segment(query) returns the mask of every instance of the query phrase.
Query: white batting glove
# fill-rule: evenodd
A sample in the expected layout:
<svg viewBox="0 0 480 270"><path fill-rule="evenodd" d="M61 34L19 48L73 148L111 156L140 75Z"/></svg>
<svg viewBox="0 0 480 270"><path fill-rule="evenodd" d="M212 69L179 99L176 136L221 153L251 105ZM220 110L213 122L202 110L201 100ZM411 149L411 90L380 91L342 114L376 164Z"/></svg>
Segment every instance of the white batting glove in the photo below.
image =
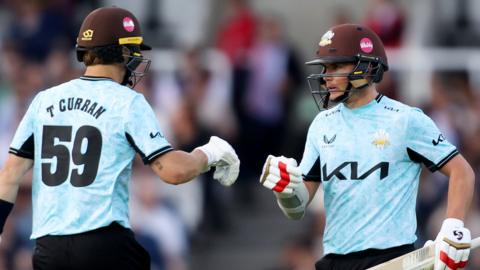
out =
<svg viewBox="0 0 480 270"><path fill-rule="evenodd" d="M238 176L239 172L240 161L235 151L229 143L224 140L220 138L212 135L208 143L204 145L196 148L205 153L208 159L207 170L215 166L214 179L218 180L221 184L225 186L229 186L233 184L236 180Z"/></svg>
<svg viewBox="0 0 480 270"><path fill-rule="evenodd" d="M430 240L425 243L425 246L432 244L435 244L435 257L434 270L460 270L465 268L468 261L468 258L470 253L471 237L470 231L464 227L463 221L453 218L448 218L443 221L442 226L434 242Z"/></svg>
<svg viewBox="0 0 480 270"><path fill-rule="evenodd" d="M302 175L300 170L297 166L296 160L292 158L287 158L283 156L277 157L269 155L265 164L264 165L261 177L260 178L260 183L265 187L279 193L288 195L293 194L293 192L303 182Z"/></svg>

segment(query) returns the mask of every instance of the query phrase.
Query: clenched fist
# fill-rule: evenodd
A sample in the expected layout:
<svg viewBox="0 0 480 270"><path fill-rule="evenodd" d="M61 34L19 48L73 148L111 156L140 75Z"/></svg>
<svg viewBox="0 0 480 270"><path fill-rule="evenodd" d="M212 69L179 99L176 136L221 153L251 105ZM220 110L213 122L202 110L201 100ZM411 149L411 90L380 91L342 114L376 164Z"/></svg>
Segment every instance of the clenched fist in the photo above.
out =
<svg viewBox="0 0 480 270"><path fill-rule="evenodd" d="M284 214L290 219L300 219L304 216L305 210L309 200L309 193L303 181L300 169L298 168L297 163L294 158L287 158L283 156L277 157L269 155L263 169L260 179L260 183L267 188L274 191L279 206Z"/></svg>
<svg viewBox="0 0 480 270"><path fill-rule="evenodd" d="M218 181L223 185L228 186L232 185L236 180L239 173L240 161L235 151L229 143L222 139L216 136L212 136L207 144L196 148L204 152L208 159L207 171L210 167L215 167L214 178Z"/></svg>
<svg viewBox="0 0 480 270"><path fill-rule="evenodd" d="M287 158L283 156L277 157L269 155L265 164L264 165L260 181L266 188L270 189L279 193L292 194L294 189L298 187L300 183L303 182L300 169L297 166L297 162L292 158Z"/></svg>

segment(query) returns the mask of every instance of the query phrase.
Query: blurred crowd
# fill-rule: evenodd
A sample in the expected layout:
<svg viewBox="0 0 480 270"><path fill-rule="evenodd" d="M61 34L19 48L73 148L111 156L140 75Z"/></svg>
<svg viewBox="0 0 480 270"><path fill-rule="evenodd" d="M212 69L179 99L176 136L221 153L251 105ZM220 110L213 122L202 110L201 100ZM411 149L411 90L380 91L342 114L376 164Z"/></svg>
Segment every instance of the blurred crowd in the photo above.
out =
<svg viewBox="0 0 480 270"><path fill-rule="evenodd" d="M161 182L140 162L136 160L131 189L131 223L138 239L152 256L152 270L175 270L194 269L189 260L192 247L203 232L226 232L232 213L227 208L231 203L254 208L259 187L257 180L267 154L291 156L300 161L309 123L318 112L303 80L308 72L302 63L312 56L317 44L311 44L312 55L302 56L297 44L289 38L285 21L279 13L258 11L248 0L210 1L159 1L153 0L129 1L21 0L0 0L0 120L0 165L5 161L10 143L18 123L35 94L49 87L81 76L83 67L74 58L75 39L83 17L95 7L114 4L133 11L142 22L146 40L155 46L155 50L145 55L153 60L151 73L135 89L145 95L155 111L165 134L175 148L190 151L194 146L206 143L210 135L218 135L232 142L242 162L240 178L231 190L222 189L208 174L187 184L173 187ZM434 71L429 89L422 89L430 97L420 106L439 126L449 140L457 146L480 176L480 100L477 85L473 84L468 69ZM31 179L27 176L20 190L17 201L3 233L0 248L0 270L30 270L33 242L29 238L31 230ZM388 50L402 48L410 21L405 10L394 0L370 0L366 14L359 18L352 18L345 10L314 34L319 37L332 24L350 22L365 23L380 35ZM324 219L321 196L317 196L309 210L311 218L303 230L287 241L277 260L273 261L271 269L308 270L321 255L321 241ZM418 228L419 244L436 236L443 218L448 181L440 174L426 173L422 175L418 199ZM460 0L453 15L435 23L448 26L448 31L439 32L429 45L442 47L479 46L474 24L467 13L470 1ZM379 86L380 93L409 103L400 92L402 71L390 70ZM477 192L466 223L474 236L480 235L480 204ZM474 251L469 269L480 269L480 253ZM449 10L447 1L437 1L443 11ZM462 33L461 39L448 39L449 33ZM176 16L171 12L185 12L185 16ZM186 3L193 5L188 9L182 9ZM140 11L139 6L148 7Z"/></svg>

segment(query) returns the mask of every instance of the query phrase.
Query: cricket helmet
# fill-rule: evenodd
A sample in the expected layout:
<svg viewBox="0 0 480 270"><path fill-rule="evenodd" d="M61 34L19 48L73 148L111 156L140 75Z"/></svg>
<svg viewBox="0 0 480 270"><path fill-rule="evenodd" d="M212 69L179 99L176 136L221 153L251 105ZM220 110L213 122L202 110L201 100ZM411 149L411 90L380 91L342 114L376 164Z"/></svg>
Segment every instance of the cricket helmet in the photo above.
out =
<svg viewBox="0 0 480 270"><path fill-rule="evenodd" d="M126 47L128 50L128 58L125 65L127 71L124 80L121 84L133 86L146 74L149 68L151 60L143 58L141 50L151 50L151 46L144 44L140 24L137 18L129 11L115 6L99 8L89 13L82 23L77 39L76 51L77 55L77 60L81 62L86 51L91 50L98 51L102 50L110 53L114 51L118 53L121 60Z"/></svg>
<svg viewBox="0 0 480 270"><path fill-rule="evenodd" d="M349 84L343 95L333 102L343 102L347 100L352 90L359 90L369 85L369 77L371 82L376 83L381 82L384 72L388 70L388 64L386 54L383 43L377 34L367 27L355 24L342 24L333 27L326 32L321 38L316 53L316 58L306 63L308 65L321 65L323 70L319 73L312 74L307 77L310 89L318 105L324 109L328 108L329 99L330 93L326 87L325 77L339 77L343 76L348 78ZM338 63L352 63L355 67L352 72L344 74L326 74L324 64L336 64ZM318 101L316 96L321 97Z"/></svg>

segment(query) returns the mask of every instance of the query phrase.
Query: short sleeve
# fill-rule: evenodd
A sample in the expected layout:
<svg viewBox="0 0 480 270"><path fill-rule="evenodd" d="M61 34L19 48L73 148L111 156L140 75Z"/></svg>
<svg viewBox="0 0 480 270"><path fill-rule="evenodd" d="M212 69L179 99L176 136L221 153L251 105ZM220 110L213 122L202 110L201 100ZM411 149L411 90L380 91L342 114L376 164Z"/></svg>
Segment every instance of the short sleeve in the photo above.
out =
<svg viewBox="0 0 480 270"><path fill-rule="evenodd" d="M130 144L141 157L145 165L148 164L161 155L173 150L169 142L168 142L160 128L158 121L151 107L145 99L143 95L139 94L132 101L129 108L126 113L125 130L125 135Z"/></svg>
<svg viewBox="0 0 480 270"><path fill-rule="evenodd" d="M407 152L409 157L412 161L422 163L432 172L441 168L456 155L459 153L455 146L450 143L441 132L433 121L419 109L414 108L410 111L407 134Z"/></svg>
<svg viewBox="0 0 480 270"><path fill-rule="evenodd" d="M38 105L40 98L40 94L37 94L29 106L26 112L18 126L11 144L9 149L9 153L16 155L23 158L34 159L34 134L35 126L34 128L35 118L38 113Z"/></svg>
<svg viewBox="0 0 480 270"><path fill-rule="evenodd" d="M309 129L307 136L305 147L303 155L301 162L299 166L301 170L303 177L305 181L310 181L319 182L321 181L320 170L320 155L318 150L314 143L312 131L314 129L312 128L313 124Z"/></svg>

